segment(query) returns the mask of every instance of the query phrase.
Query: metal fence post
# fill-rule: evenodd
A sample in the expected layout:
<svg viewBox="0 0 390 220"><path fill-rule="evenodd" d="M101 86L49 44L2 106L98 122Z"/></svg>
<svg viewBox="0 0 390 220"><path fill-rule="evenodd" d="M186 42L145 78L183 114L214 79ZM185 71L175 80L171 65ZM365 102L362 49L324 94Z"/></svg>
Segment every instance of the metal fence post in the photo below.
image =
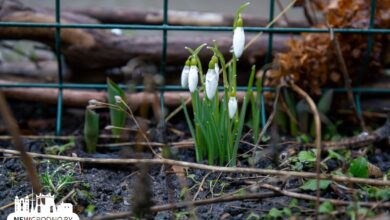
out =
<svg viewBox="0 0 390 220"><path fill-rule="evenodd" d="M57 59L58 67L58 90L57 107L56 128L56 135L60 135L61 134L62 124L62 118L63 102L62 104L63 98L63 87L62 89L63 81L63 69L61 53L61 25L60 27L61 21L61 2L60 0L56 0L55 9L56 15L56 24L57 26L55 30L55 51Z"/></svg>

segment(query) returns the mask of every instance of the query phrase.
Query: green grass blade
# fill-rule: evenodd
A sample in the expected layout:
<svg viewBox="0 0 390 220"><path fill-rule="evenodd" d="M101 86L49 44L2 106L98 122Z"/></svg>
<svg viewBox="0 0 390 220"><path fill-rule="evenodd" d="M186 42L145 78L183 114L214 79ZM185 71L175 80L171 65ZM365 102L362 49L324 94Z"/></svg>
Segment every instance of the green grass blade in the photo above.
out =
<svg viewBox="0 0 390 220"><path fill-rule="evenodd" d="M188 113L187 107L186 107L185 102L182 97L181 100L182 106L187 123L188 126L190 131L191 135L195 142L195 147L196 159L198 162L202 160L202 158L198 148L198 144L197 142L195 130L192 122Z"/></svg>
<svg viewBox="0 0 390 220"><path fill-rule="evenodd" d="M246 111L248 103L248 101L250 98L250 93L247 93L244 98L242 106L240 113L240 116L239 121L237 125L238 126L236 129L235 139L233 151L232 158L230 158L232 162L231 161L231 165L235 166L237 157L238 146L241 139L243 127L244 126ZM251 88L253 84L255 73L256 67L252 65L252 69L248 85L247 91L251 91Z"/></svg>
<svg viewBox="0 0 390 220"><path fill-rule="evenodd" d="M327 91L326 91L319 101L317 105L318 111L324 114L327 114L330 110L332 104L333 98L333 90L329 90Z"/></svg>

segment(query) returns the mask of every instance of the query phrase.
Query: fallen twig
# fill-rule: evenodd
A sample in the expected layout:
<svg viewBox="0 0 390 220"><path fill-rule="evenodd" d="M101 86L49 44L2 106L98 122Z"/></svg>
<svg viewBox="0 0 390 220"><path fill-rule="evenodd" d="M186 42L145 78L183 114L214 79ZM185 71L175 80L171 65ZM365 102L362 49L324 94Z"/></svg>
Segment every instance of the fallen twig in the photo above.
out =
<svg viewBox="0 0 390 220"><path fill-rule="evenodd" d="M326 149L330 149L334 150L339 149L352 148L365 147L376 142L381 142L381 141L385 142L387 141L390 145L390 114L389 114L386 121L384 125L378 128L374 131L368 134L363 133L359 135L347 138L345 138L339 141L331 142L327 142L323 144L323 148Z"/></svg>
<svg viewBox="0 0 390 220"><path fill-rule="evenodd" d="M0 206L0 211L2 211L11 207L15 204L14 200L13 202L11 202L1 207ZM32 194L27 195L28 198L30 198L34 195Z"/></svg>
<svg viewBox="0 0 390 220"><path fill-rule="evenodd" d="M64 202L76 192L74 188L72 190L68 192L65 196L56 203L57 205L63 203Z"/></svg>
<svg viewBox="0 0 390 220"><path fill-rule="evenodd" d="M318 200L317 196L313 196L296 192L294 192L287 190L283 190L278 187L273 186L269 184L260 184L260 187L268 189L281 194L287 196L299 199L309 200L312 201L316 201ZM390 202L359 202L357 203L361 206L370 207L375 207L390 208ZM351 201L346 201L334 199L324 198L319 198L320 202L329 202L333 204L334 205L341 205L346 206L351 205Z"/></svg>
<svg viewBox="0 0 390 220"><path fill-rule="evenodd" d="M264 175L273 175L295 177L314 179L317 177L317 173L307 172L285 171L281 170L265 169L250 168L236 167L228 167L214 166L208 165L189 162L166 159L119 159L97 158L87 158L64 156L33 153L27 153L32 157L37 158L41 158L61 160L84 163L105 164L145 164L164 165L162 164L170 165L179 166L196 169L208 170L214 172L239 173L257 174ZM390 181L377 179L365 178L359 178L326 174L320 174L319 177L320 179L329 180L340 182L344 182L357 183L381 186L390 186ZM20 155L19 151L0 148L0 153L3 153L15 155Z"/></svg>
<svg viewBox="0 0 390 220"><path fill-rule="evenodd" d="M222 196L220 197L201 200L192 201L188 201L176 203L161 205L152 206L150 209L151 211L156 212L171 210L183 208L190 206L198 206L227 202L239 200L251 200L256 199L256 200L273 197L281 195L279 193L271 192L266 192L262 193L255 193L244 195L236 195ZM132 212L122 212L120 213L115 213L105 216L98 216L91 219L92 220L101 220L118 219L127 217L132 216Z"/></svg>
<svg viewBox="0 0 390 220"><path fill-rule="evenodd" d="M202 189L203 187L203 185L207 178L211 173L212 172L208 172L202 179L202 180L199 185L198 189L193 198L192 201L196 201L197 197Z"/></svg>

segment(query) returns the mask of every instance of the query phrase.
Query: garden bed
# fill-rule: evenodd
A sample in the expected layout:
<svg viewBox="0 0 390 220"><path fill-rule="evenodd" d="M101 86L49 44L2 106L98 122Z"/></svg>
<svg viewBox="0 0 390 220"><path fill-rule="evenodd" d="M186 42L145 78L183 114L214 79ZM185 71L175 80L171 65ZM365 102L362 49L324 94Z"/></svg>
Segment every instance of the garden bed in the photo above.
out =
<svg viewBox="0 0 390 220"><path fill-rule="evenodd" d="M148 216L159 219L188 218L194 211L199 219L256 219L260 217L278 217L299 216L304 218L315 215L315 201L295 197L303 194L315 197L315 189L302 189L302 185L307 183L307 178L279 175L263 175L238 172L222 172L176 166L156 164L146 166L148 174L143 173L143 167L132 164L107 164L76 162L35 157L35 161L41 179L52 179L54 188L44 181L45 192L55 193L57 201L63 198L74 204L75 212L82 217L98 216L121 212L125 214L133 211L134 198L143 198L150 190L152 202L148 208L164 211L154 212ZM98 148L98 153L90 154L84 153L84 144L79 135L81 131L80 122L84 116L73 110L65 112L64 118L72 118L64 128L64 135L75 135L74 146L60 153L56 150L71 142L65 140L38 138L40 134L48 135L47 129L51 129L50 125L42 130L37 130L34 138L23 138L29 152L44 154L53 153L72 157L103 159L152 158L152 154L146 151L139 153L132 153L131 148ZM30 184L21 161L13 154L4 153L0 166L0 208L12 203L15 195L24 196L31 194ZM334 199L351 203L340 207L333 205L323 216L331 214L341 218L354 215L353 202L353 194L343 193L355 184L332 181L321 193L322 198ZM367 154L369 162L385 172L390 169L390 153L378 145L363 149L371 149L363 153L361 149L351 150L351 155ZM23 124L32 126L28 121L26 108L31 108L40 113L34 115L38 118L45 115L47 119L55 115L54 108L28 104L12 103L19 120ZM190 137L184 121L177 120L168 124L167 142L178 143ZM174 154L172 158L182 161L195 162L195 152L191 146L187 147L172 147ZM280 158L285 152L296 151L287 155L293 157L308 148L303 144L291 140L274 158ZM269 168L275 170L292 168L281 161L272 164L271 158L264 157L254 165L258 168ZM370 207L377 203L372 202L367 209L358 206L359 213L366 216L385 214L387 209L382 207ZM332 159L325 162L328 174L340 168L347 169L348 164L341 164L339 160ZM163 207L168 204L178 204L195 199L204 203L183 204L181 208ZM239 168L249 167L248 158L239 157L238 162ZM13 209L13 205L2 209L0 218L5 218ZM243 142L240 146L239 155L254 147ZM314 172L313 164L304 163L302 171ZM12 149L9 139L0 141L2 148ZM259 154L266 152L271 146L265 146L263 150L257 150ZM150 184L140 184L144 189L138 189L140 181L150 181ZM170 129L183 131L182 136L170 131ZM153 122L149 133L156 133ZM286 192L271 190L270 185ZM360 197L361 201L367 200L371 195ZM282 195L287 192L297 193L292 196ZM158 136L151 136L150 141L155 142ZM110 141L104 139L100 141L109 145ZM46 150L53 146L58 146L52 151ZM102 113L103 120L107 120L108 116ZM56 188L61 183L65 183L60 189ZM66 180L61 180L61 177L70 177ZM139 173L143 174L143 178L139 178ZM27 127L21 130L32 130ZM380 189L373 186L372 189Z"/></svg>

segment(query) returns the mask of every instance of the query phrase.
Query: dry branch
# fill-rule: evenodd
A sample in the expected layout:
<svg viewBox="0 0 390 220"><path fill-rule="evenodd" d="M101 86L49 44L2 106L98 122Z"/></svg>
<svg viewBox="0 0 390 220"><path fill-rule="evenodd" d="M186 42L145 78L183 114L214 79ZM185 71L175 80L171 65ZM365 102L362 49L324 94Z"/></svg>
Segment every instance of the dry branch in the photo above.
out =
<svg viewBox="0 0 390 220"><path fill-rule="evenodd" d="M310 195L298 193L299 192L293 192L288 190L284 190L278 187L268 184L260 184L260 187L268 189L280 194L294 198L313 201L317 201L318 197ZM361 206L368 207L374 207L372 208L379 207L377 208L382 207L389 208L390 206L390 202L359 202L357 203ZM334 205L338 205L346 206L350 205L354 202L352 201L346 201L334 199L326 198L320 198L318 199L322 202L329 202L333 204Z"/></svg>
<svg viewBox="0 0 390 220"><path fill-rule="evenodd" d="M296 190L284 190L269 184L260 184L260 187L274 191L271 192L256 193L244 195L231 195L214 198L192 201L181 202L177 203L161 205L156 205L151 207L151 211L157 212L170 210L188 207L189 205L196 206L207 205L217 203L221 203L239 200L245 200L254 199L258 200L268 198L279 196L281 195L304 200L315 201L316 197L311 195L303 194L296 192ZM91 219L93 220L106 220L122 218L132 216L132 212L120 212L102 216L98 216ZM375 208L390 208L390 202L379 203L381 202L359 202L360 206ZM334 199L324 198L320 198L320 201L324 202L326 201L332 203L333 205L346 206L351 205L351 201L346 201Z"/></svg>
<svg viewBox="0 0 390 220"><path fill-rule="evenodd" d="M183 202L152 206L150 209L151 211L156 212L171 210L183 208L190 206L199 206L220 203L235 201L240 200L257 200L274 197L281 195L279 193L269 192L265 192L263 193L254 193L246 195L230 195L213 198L199 200L191 201L185 201ZM128 217L134 214L131 212L120 212L118 213L114 213L104 216L98 216L91 219L93 220L101 220L118 219Z"/></svg>
<svg viewBox="0 0 390 220"><path fill-rule="evenodd" d="M285 171L280 170L266 169L247 168L239 167L224 167L201 164L189 162L166 159L117 159L87 158L64 156L53 155L34 153L30 152L28 153L31 157L38 158L53 159L57 160L61 160L84 163L101 164L137 164L160 165L167 165L178 166L196 169L208 170L214 172L237 173L257 174L264 175L268 175L285 176L292 177L313 179L317 178L317 173L307 172ZM320 174L319 178L338 182L357 183L381 186L390 186L390 181L378 179L364 178L356 178L352 177L342 176L327 174ZM21 153L19 151L11 150L0 148L0 153L10 154L14 155L18 155Z"/></svg>

